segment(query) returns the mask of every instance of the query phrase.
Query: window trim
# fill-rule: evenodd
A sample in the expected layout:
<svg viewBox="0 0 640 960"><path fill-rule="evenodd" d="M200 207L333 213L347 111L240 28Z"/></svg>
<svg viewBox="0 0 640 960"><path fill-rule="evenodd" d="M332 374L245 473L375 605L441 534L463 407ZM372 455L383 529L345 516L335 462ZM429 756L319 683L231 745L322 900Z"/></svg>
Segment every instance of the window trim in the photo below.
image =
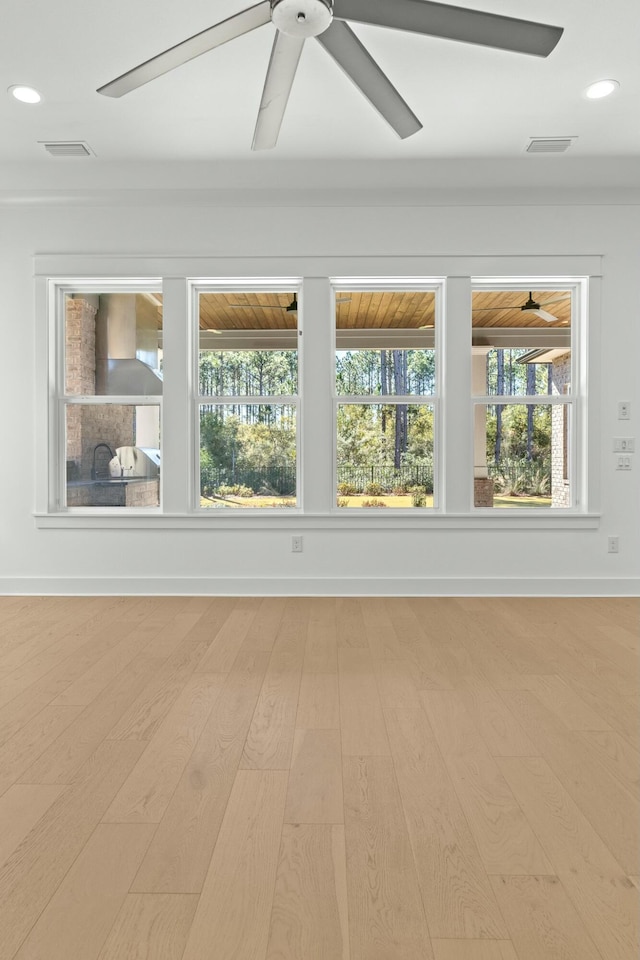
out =
<svg viewBox="0 0 640 960"><path fill-rule="evenodd" d="M332 466L333 488L330 515L365 517L371 517L378 514L378 508L359 507L346 510L337 505L338 463L337 411L339 405L378 404L393 405L402 404L431 406L433 410L434 439L433 455L434 502L432 508L388 508L384 510L385 517L426 516L442 515L442 477L440 466L443 461L441 453L443 435L441 422L443 369L443 316L447 277L427 275L423 278L400 277L364 278L330 277L333 304L331 329L332 339ZM336 359L338 335L335 299L341 292L434 292L434 343L433 348L435 356L435 393L428 395L351 395L338 393L336 379Z"/></svg>
<svg viewBox="0 0 640 960"><path fill-rule="evenodd" d="M154 277L108 278L86 277L67 277L63 278L47 278L49 375L47 412L48 418L49 448L47 484L47 500L49 511L60 515L75 516L128 514L133 508L91 506L87 507L68 506L67 500L66 455L66 407L70 405L89 405L158 406L160 416L160 449L163 450L163 407L164 393L156 395L97 395L66 394L66 297L72 293L99 294L125 293L138 294L162 292L162 278ZM140 508L142 515L157 515L163 513L163 476L161 471L158 493L159 506Z"/></svg>
<svg viewBox="0 0 640 960"><path fill-rule="evenodd" d="M36 326L35 451L35 524L42 529L265 529L446 529L596 529L600 523L601 373L600 367L602 255L377 256L227 257L179 257L124 255L45 254L34 257ZM522 277L586 278L582 312L589 317L589 330L580 345L580 381L571 376L585 442L574 462L582 487L579 510L489 512L485 517L457 496L452 498L446 475L460 461L446 427L453 419L471 437L471 417L464 417L465 396L456 393L445 350L441 367L443 395L439 414L443 456L439 469L443 494L442 513L412 511L409 516L354 515L343 510L334 517L305 471L309 465L325 468L324 462L304 451L300 463L302 492L313 491L304 513L289 508L285 511L252 511L251 518L232 516L197 516L186 501L187 483L184 469L169 480L169 470L163 471L163 508L127 509L126 515L108 507L106 515L91 507L88 514L60 511L51 493L51 479L57 471L56 403L51 387L55 373L56 344L53 334L51 292L59 284L87 285L92 281L103 287L117 276L125 287L161 281L165 303L163 337L174 340L171 381L167 359L163 397L163 454L166 460L169 446L176 464L190 462L182 454L193 442L186 427L191 407L185 402L189 363L186 342L189 335L187 288L194 283L221 284L238 279L272 283L293 272L315 293L307 308L316 328L325 307L320 291L330 288L331 277L363 276L368 287L383 276L398 284L403 277L447 277L445 296L451 322L455 311L460 329L442 328L443 346L462 343L465 304L471 277L509 277L519 284ZM304 354L300 344L300 433L305 432ZM327 358L314 357L314 363L327 364L334 345L314 334L311 343L327 347ZM320 421L312 419L315 441L328 443L331 436L315 429ZM171 332L166 323L167 311L172 314ZM319 397L316 376L313 403ZM331 425L331 409L323 422Z"/></svg>
<svg viewBox="0 0 640 960"><path fill-rule="evenodd" d="M208 280L187 280L189 305L190 352L189 369L189 392L192 423L189 485L190 489L189 512L204 517L212 517L216 522L218 512L201 506L200 483L200 408L203 404L214 405L252 404L257 405L269 403L291 406L296 408L296 507L269 507L269 513L278 516L303 514L302 433L301 427L302 377L301 353L303 346L304 286L303 277L292 278L260 278L226 279L220 282ZM298 301L296 333L297 381L298 391L296 395L241 396L237 395L206 397L199 394L199 354L200 350L199 309L199 298L202 293L225 293L293 293ZM254 512L248 509L240 512L238 519L243 515L248 521Z"/></svg>
<svg viewBox="0 0 640 960"><path fill-rule="evenodd" d="M571 435L569 455L571 503L570 507L540 507L533 509L517 508L517 512L532 516L557 515L584 516L582 504L587 505L586 491L589 478L586 473L586 464L578 470L579 456L582 449L588 450L588 420L586 416L579 416L584 406L579 401L587 396L579 389L566 394L474 395L471 390L471 419L477 405L512 405L527 406L556 405L570 408ZM570 349L570 384L584 385L585 351L590 335L589 325L590 315L588 308L589 286L592 279L588 276L536 276L516 277L471 277L472 293L479 291L505 291L522 292L525 288L529 289L543 287L549 291L570 289L571 293ZM490 516L495 507L475 507L473 484L470 493L470 508L474 514Z"/></svg>

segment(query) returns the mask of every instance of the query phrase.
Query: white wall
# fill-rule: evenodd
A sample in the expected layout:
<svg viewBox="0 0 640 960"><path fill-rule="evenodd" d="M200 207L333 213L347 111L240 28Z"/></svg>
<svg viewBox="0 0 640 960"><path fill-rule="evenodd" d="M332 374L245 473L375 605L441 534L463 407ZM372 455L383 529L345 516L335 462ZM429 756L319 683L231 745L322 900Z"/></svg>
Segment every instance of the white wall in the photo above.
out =
<svg viewBox="0 0 640 960"><path fill-rule="evenodd" d="M0 475L0 592L41 592L430 593L635 593L640 573L640 443L632 474L615 472L611 438L628 432L637 437L640 414L640 216L634 204L576 203L496 203L494 189L491 205L484 205L482 194L464 205L391 206L380 199L380 205L281 207L221 206L205 198L182 205L174 192L166 205L144 201L141 193L124 203L121 193L92 203L88 194L82 203L47 198L0 205L0 284L2 451ZM600 525L593 529L492 530L484 529L307 529L303 555L291 555L289 540L296 527L276 530L76 530L38 529L33 519L36 464L34 380L35 337L33 255L74 253L205 256L395 256L400 275L403 255L603 255L601 372L602 376ZM615 417L619 400L632 401L632 424L621 424ZM607 555L606 538L620 536L620 555Z"/></svg>

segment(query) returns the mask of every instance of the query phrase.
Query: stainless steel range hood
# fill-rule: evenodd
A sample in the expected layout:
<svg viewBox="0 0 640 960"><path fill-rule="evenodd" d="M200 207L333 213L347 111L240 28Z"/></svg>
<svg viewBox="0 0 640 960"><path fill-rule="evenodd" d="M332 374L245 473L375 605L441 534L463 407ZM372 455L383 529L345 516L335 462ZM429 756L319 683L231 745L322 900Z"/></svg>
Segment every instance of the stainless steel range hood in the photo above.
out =
<svg viewBox="0 0 640 960"><path fill-rule="evenodd" d="M96 320L96 393L100 395L123 396L153 396L162 394L162 376L156 368L159 362L158 347L157 307L153 306L144 296L132 293L100 294L98 314Z"/></svg>
<svg viewBox="0 0 640 960"><path fill-rule="evenodd" d="M141 396L162 395L162 377L160 373L141 360L133 358L126 358L122 359L107 359L106 374L104 381L104 394L115 396L127 396L136 395Z"/></svg>

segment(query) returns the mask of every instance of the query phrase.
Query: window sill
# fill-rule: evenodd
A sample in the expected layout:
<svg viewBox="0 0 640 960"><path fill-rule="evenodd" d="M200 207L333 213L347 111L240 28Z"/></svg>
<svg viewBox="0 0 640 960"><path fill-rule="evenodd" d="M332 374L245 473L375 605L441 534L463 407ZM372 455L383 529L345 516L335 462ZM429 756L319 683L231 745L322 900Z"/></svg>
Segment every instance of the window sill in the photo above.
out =
<svg viewBox="0 0 640 960"><path fill-rule="evenodd" d="M600 513L544 512L519 510L511 512L501 510L495 514L483 513L448 514L434 513L427 516L396 512L381 517L373 512L359 511L357 515L284 513L266 516L204 516L200 514L143 514L139 513L81 514L60 514L38 513L33 515L37 529L174 529L215 531L238 530L343 530L347 529L404 530L470 529L507 530L598 529L600 522Z"/></svg>

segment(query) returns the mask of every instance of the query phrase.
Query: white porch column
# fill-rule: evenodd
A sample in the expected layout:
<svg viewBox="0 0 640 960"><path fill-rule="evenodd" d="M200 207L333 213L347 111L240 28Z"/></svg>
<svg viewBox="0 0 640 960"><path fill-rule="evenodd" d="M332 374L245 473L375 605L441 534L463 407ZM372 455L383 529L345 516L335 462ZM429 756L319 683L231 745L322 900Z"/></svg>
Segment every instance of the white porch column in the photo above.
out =
<svg viewBox="0 0 640 960"><path fill-rule="evenodd" d="M474 479L484 479L488 478L486 447L486 408L482 405L476 405L474 409ZM472 395L477 396L484 396L487 392L486 384L487 356L492 347L488 346L472 346Z"/></svg>

